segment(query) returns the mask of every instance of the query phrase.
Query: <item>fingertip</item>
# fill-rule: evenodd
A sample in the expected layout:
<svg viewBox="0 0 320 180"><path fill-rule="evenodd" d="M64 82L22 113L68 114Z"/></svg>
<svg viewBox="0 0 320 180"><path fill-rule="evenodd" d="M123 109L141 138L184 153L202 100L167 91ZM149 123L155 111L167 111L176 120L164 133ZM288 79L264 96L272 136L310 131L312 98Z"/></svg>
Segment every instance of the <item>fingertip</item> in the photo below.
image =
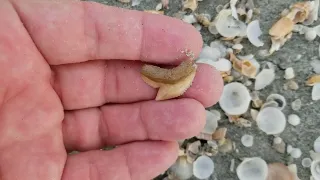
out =
<svg viewBox="0 0 320 180"><path fill-rule="evenodd" d="M196 75L192 85L187 91L185 95L186 97L193 98L201 102L204 107L209 107L215 104L219 101L223 89L224 83L219 71L218 71L212 66L205 64L199 63L198 66Z"/></svg>

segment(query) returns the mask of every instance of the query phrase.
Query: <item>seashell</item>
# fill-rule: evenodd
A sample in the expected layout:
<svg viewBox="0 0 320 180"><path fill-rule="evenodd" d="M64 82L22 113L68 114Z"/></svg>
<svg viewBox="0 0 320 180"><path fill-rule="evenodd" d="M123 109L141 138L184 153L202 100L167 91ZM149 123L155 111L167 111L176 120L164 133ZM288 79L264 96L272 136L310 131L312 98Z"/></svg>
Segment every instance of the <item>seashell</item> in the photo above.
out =
<svg viewBox="0 0 320 180"><path fill-rule="evenodd" d="M313 161L311 165L311 173L315 180L320 180L320 160L315 160L317 161Z"/></svg>
<svg viewBox="0 0 320 180"><path fill-rule="evenodd" d="M217 5L215 9L216 11L218 13L222 10L224 9L223 5L218 5L218 7Z"/></svg>
<svg viewBox="0 0 320 180"><path fill-rule="evenodd" d="M220 41L216 40L217 41L213 41L210 43L210 47L216 49L218 49L220 51L221 55L221 57L225 57L227 54L227 49Z"/></svg>
<svg viewBox="0 0 320 180"><path fill-rule="evenodd" d="M209 16L206 14L199 14L201 15L196 14L195 15L197 22L201 24L205 27L209 27L210 23L211 23L210 20L210 14Z"/></svg>
<svg viewBox="0 0 320 180"><path fill-rule="evenodd" d="M312 100L314 101L318 101L320 98L320 83L317 83L313 86L312 91Z"/></svg>
<svg viewBox="0 0 320 180"><path fill-rule="evenodd" d="M231 159L230 168L229 168L231 172L234 172L235 163L235 159Z"/></svg>
<svg viewBox="0 0 320 180"><path fill-rule="evenodd" d="M317 75L313 75L306 81L306 85L310 86L314 86L315 84L320 83L320 74L315 74Z"/></svg>
<svg viewBox="0 0 320 180"><path fill-rule="evenodd" d="M292 157L296 159L300 158L302 154L301 150L298 148L293 148L290 153L291 157Z"/></svg>
<svg viewBox="0 0 320 180"><path fill-rule="evenodd" d="M297 99L291 103L291 108L295 111L297 111L301 108L302 102L300 99Z"/></svg>
<svg viewBox="0 0 320 180"><path fill-rule="evenodd" d="M241 44L236 44L231 47L239 52L243 49L243 45Z"/></svg>
<svg viewBox="0 0 320 180"><path fill-rule="evenodd" d="M254 89L256 90L260 90L268 86L269 85L273 82L275 78L275 74L274 70L270 69L263 69L256 77Z"/></svg>
<svg viewBox="0 0 320 180"><path fill-rule="evenodd" d="M214 171L214 164L211 158L207 156L203 155L199 157L198 157L194 163L193 164L193 175L197 178L201 179L205 179L209 177L210 177L211 173L212 175Z"/></svg>
<svg viewBox="0 0 320 180"><path fill-rule="evenodd" d="M196 23L197 21L196 17L192 14L190 15L184 15L182 19L182 21L183 21L190 24Z"/></svg>
<svg viewBox="0 0 320 180"><path fill-rule="evenodd" d="M228 60L224 58L220 58L218 61L214 62L213 61L210 65L214 66L218 71L223 72L227 72L231 70L232 66L231 62Z"/></svg>
<svg viewBox="0 0 320 180"><path fill-rule="evenodd" d="M272 164L268 164L268 175L267 180L295 180L294 177L294 176L288 168L288 167L281 163L270 163Z"/></svg>
<svg viewBox="0 0 320 180"><path fill-rule="evenodd" d="M289 9L285 9L281 12L280 16L283 17L287 16L289 14L290 10Z"/></svg>
<svg viewBox="0 0 320 180"><path fill-rule="evenodd" d="M192 12L196 10L198 6L198 0L184 0L183 2L183 6L182 10L184 11L188 9L190 9Z"/></svg>
<svg viewBox="0 0 320 180"><path fill-rule="evenodd" d="M289 79L293 79L295 76L294 71L292 67L290 67L286 69L285 72L284 78L288 80Z"/></svg>
<svg viewBox="0 0 320 180"><path fill-rule="evenodd" d="M222 139L223 141L221 142L220 140L219 152L223 153L227 153L232 151L233 149L233 144L231 140L229 139Z"/></svg>
<svg viewBox="0 0 320 180"><path fill-rule="evenodd" d="M241 180L266 180L266 179L268 175L268 166L266 162L262 159L258 157L252 157L254 158L250 158L243 160L239 166L238 166L236 170L238 178Z"/></svg>
<svg viewBox="0 0 320 180"><path fill-rule="evenodd" d="M232 14L231 10L227 9L223 9L222 12L221 10L215 20L216 22L215 24L216 28L220 35L227 38L233 38L237 36L245 36L246 34L246 24L241 21L238 21L234 19L233 18L231 15Z"/></svg>
<svg viewBox="0 0 320 180"><path fill-rule="evenodd" d="M319 8L319 0L315 0L312 2L314 2L313 6L311 7L313 7L309 14L309 15L306 20L306 21L302 23L306 25L311 25L315 20L316 22L318 18Z"/></svg>
<svg viewBox="0 0 320 180"><path fill-rule="evenodd" d="M214 35L220 34L219 33L217 29L216 30L215 22L211 22L208 27L209 32Z"/></svg>
<svg viewBox="0 0 320 180"><path fill-rule="evenodd" d="M238 118L237 122L236 120L235 123L236 125L240 127L251 127L252 125L252 124L249 120L242 118Z"/></svg>
<svg viewBox="0 0 320 180"><path fill-rule="evenodd" d="M261 106L260 105L261 109L263 109L267 107L271 107L278 108L279 106L279 104L275 101L271 100L273 101L269 101L265 103Z"/></svg>
<svg viewBox="0 0 320 180"><path fill-rule="evenodd" d="M278 103L278 108L279 110L283 110L287 104L286 101L286 99L284 98L285 97L279 94L270 94L267 98L266 100L267 102L274 101Z"/></svg>
<svg viewBox="0 0 320 180"><path fill-rule="evenodd" d="M320 153L320 135L314 142L314 150L316 153Z"/></svg>
<svg viewBox="0 0 320 180"><path fill-rule="evenodd" d="M291 145L288 145L287 148L287 153L290 154L292 152L293 148Z"/></svg>
<svg viewBox="0 0 320 180"><path fill-rule="evenodd" d="M196 23L193 24L193 25L195 28L196 29L199 31L201 31L202 27L200 24Z"/></svg>
<svg viewBox="0 0 320 180"><path fill-rule="evenodd" d="M297 84L298 83L293 80L290 80L284 84L284 89L287 90L288 89L295 90L299 89L299 85Z"/></svg>
<svg viewBox="0 0 320 180"><path fill-rule="evenodd" d="M237 58L233 53L230 53L230 60L233 64L233 68L237 71L246 76L250 78L254 78L256 76L257 72L257 71L259 67L259 64L254 62L256 60L242 60L242 61ZM256 67L257 64L258 68ZM253 64L254 63L256 64Z"/></svg>
<svg viewBox="0 0 320 180"><path fill-rule="evenodd" d="M288 117L288 123L294 126L296 126L300 124L300 120L301 121L299 116L295 114L290 114Z"/></svg>
<svg viewBox="0 0 320 180"><path fill-rule="evenodd" d="M257 117L257 124L259 128L260 129L268 135L273 134L279 134L284 131L284 130L286 126L286 118L284 114L279 109L272 107L268 107L263 109L259 112L259 113Z"/></svg>
<svg viewBox="0 0 320 180"><path fill-rule="evenodd" d="M246 5L245 3L245 7L251 10L251 9L255 9L254 1L252 0L247 0Z"/></svg>
<svg viewBox="0 0 320 180"><path fill-rule="evenodd" d="M309 15L311 7L311 6L310 2L297 2L291 6L291 12L286 16L292 18L293 22L296 23L301 23L305 21Z"/></svg>
<svg viewBox="0 0 320 180"><path fill-rule="evenodd" d="M256 121L257 115L258 115L259 111L254 109L250 109L250 114L253 120Z"/></svg>
<svg viewBox="0 0 320 180"><path fill-rule="evenodd" d="M248 135L246 134L242 136L241 139L241 143L246 147L252 147L253 145L253 139L254 139L252 135Z"/></svg>
<svg viewBox="0 0 320 180"><path fill-rule="evenodd" d="M222 53L220 50L221 49L216 48L208 47L210 46L207 46L203 47L199 55L199 57L197 61L198 63L200 60L201 59L209 59L213 61L217 61L218 59L222 57L223 54Z"/></svg>
<svg viewBox="0 0 320 180"><path fill-rule="evenodd" d="M279 137L275 137L273 140L273 144L272 147L278 152L283 154L284 152L285 154L286 149L286 145L284 141Z"/></svg>
<svg viewBox="0 0 320 180"><path fill-rule="evenodd" d="M312 67L314 72L318 74L320 74L320 61L318 60L312 60L310 63L310 64Z"/></svg>
<svg viewBox="0 0 320 180"><path fill-rule="evenodd" d="M162 3L158 3L155 9L156 11L160 11L163 7L163 4Z"/></svg>
<svg viewBox="0 0 320 180"><path fill-rule="evenodd" d="M187 154L187 160L189 163L193 163L196 159L200 149L201 143L200 141L196 141L192 143L189 143L187 146L187 151L186 156Z"/></svg>
<svg viewBox="0 0 320 180"><path fill-rule="evenodd" d="M206 111L206 123L204 129L201 131L202 133L213 134L218 126L218 121L220 118L221 117L217 117L216 114L213 113L207 110Z"/></svg>
<svg viewBox="0 0 320 180"><path fill-rule="evenodd" d="M132 4L131 5L132 7L140 5L140 4L142 0L132 0Z"/></svg>
<svg viewBox="0 0 320 180"><path fill-rule="evenodd" d="M259 36L263 35L262 34L262 32L260 28L259 21L257 20L256 20L252 21L252 22L248 24L247 31L247 36L249 40L254 46L259 47L264 45L264 43L259 39Z"/></svg>
<svg viewBox="0 0 320 180"><path fill-rule="evenodd" d="M290 19L286 17L283 17L275 23L271 28L269 31L269 35L279 38L284 37L290 33L292 32L294 26L294 22Z"/></svg>
<svg viewBox="0 0 320 180"><path fill-rule="evenodd" d="M227 114L232 115L240 115L246 112L249 106L251 99L251 97L249 91L243 84L237 82L233 82L224 86L224 89L219 101L220 106Z"/></svg>
<svg viewBox="0 0 320 180"><path fill-rule="evenodd" d="M251 9L250 8L246 14L246 16L245 23L249 23L251 20L253 16L253 10Z"/></svg>
<svg viewBox="0 0 320 180"><path fill-rule="evenodd" d="M281 44L281 39L277 39L273 37L271 39L272 43L271 47L269 51L269 55L273 55L272 54L280 49L282 45Z"/></svg>
<svg viewBox="0 0 320 180"><path fill-rule="evenodd" d="M230 0L230 7L232 14L233 17L237 20L239 20L238 13L237 15L236 3L239 1L237 0Z"/></svg>
<svg viewBox="0 0 320 180"><path fill-rule="evenodd" d="M310 156L314 161L320 160L320 153L317 153L311 150L310 152L309 150Z"/></svg>
<svg viewBox="0 0 320 180"><path fill-rule="evenodd" d="M212 134L200 132L199 134L195 136L197 139L205 140L209 141L212 140Z"/></svg>
<svg viewBox="0 0 320 180"><path fill-rule="evenodd" d="M171 69L166 69L162 68L152 65L145 65L142 67L141 74L143 80L149 85L154 88L159 88L156 98L157 101L171 99L177 97L181 95L190 87L195 76L197 67L192 60L187 60L182 62L179 66Z"/></svg>
<svg viewBox="0 0 320 180"><path fill-rule="evenodd" d="M218 129L213 133L212 138L214 140L220 140L224 138L225 138L227 130L227 128L220 128Z"/></svg>
<svg viewBox="0 0 320 180"><path fill-rule="evenodd" d="M168 169L169 173L174 177L182 180L186 180L192 177L193 173L193 165L187 161L187 157L185 156L179 156L175 163Z"/></svg>
<svg viewBox="0 0 320 180"><path fill-rule="evenodd" d="M310 28L305 32L305 36L306 40L311 41L313 41L317 36L317 32L314 28Z"/></svg>
<svg viewBox="0 0 320 180"><path fill-rule="evenodd" d="M312 162L311 158L306 158L302 159L302 166L306 168L312 167L311 166Z"/></svg>
<svg viewBox="0 0 320 180"><path fill-rule="evenodd" d="M169 0L161 0L161 1L163 8L169 9Z"/></svg>

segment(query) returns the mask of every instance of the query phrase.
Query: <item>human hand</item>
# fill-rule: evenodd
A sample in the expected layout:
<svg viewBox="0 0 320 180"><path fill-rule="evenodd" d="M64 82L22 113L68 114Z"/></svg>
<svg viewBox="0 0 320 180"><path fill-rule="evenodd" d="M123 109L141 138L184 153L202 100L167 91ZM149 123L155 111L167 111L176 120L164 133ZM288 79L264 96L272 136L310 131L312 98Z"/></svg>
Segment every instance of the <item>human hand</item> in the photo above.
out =
<svg viewBox="0 0 320 180"><path fill-rule="evenodd" d="M218 72L206 65L199 65L193 86L179 99L158 102L154 101L157 90L150 87L140 78L141 61L153 63L178 64L186 58L181 51L188 48L198 55L202 45L200 34L191 26L174 19L162 16L104 6L96 3L69 1L21 0L1 0L0 5L0 120L0 180L96 180L100 179L115 180L138 180L151 179L167 169L176 159L178 146L174 141L194 136L203 128L205 121L205 107L213 105L219 98L222 86L222 81ZM108 151L98 150L107 145L118 145L115 149ZM71 150L81 151L77 154L67 155Z"/></svg>

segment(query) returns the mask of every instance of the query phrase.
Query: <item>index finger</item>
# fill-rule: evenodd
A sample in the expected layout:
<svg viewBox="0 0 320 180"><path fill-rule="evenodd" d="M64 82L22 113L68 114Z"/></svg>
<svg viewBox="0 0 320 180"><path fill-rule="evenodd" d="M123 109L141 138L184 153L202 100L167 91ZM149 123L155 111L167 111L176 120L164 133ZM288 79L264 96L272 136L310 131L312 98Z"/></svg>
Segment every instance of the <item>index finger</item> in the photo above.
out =
<svg viewBox="0 0 320 180"><path fill-rule="evenodd" d="M15 0L14 5L20 17L29 33L36 45L48 62L52 65L64 64L80 62L97 59L109 59L138 60L147 61L153 63L161 63L176 64L187 58L182 51L188 50L194 52L195 56L199 55L202 45L202 39L200 33L191 25L187 24L180 20L165 16L107 6L92 2L66 1L68 2L36 0L31 1Z"/></svg>

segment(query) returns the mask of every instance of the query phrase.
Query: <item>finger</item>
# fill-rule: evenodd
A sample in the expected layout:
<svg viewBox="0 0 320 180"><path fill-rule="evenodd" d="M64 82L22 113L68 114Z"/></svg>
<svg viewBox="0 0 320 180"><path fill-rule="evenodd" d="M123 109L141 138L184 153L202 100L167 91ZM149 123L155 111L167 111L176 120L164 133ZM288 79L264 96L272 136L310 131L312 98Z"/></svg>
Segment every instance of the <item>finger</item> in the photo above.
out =
<svg viewBox="0 0 320 180"><path fill-rule="evenodd" d="M128 103L146 100L154 99L157 93L157 89L152 88L143 81L140 74L141 64L135 62L125 61L91 61L77 64L63 65L53 67L55 78L54 88L59 95L65 109L71 110L101 106L106 103ZM187 91L183 97L191 97L199 101L206 107L210 106L216 103L220 96L223 85L222 79L219 73L210 66L202 64L199 64L196 76L191 87Z"/></svg>
<svg viewBox="0 0 320 180"><path fill-rule="evenodd" d="M151 101L132 104L116 105L112 105L104 106L100 109L96 108L67 112L63 121L63 131L64 143L67 150L87 151L88 150L99 149L108 145L117 145L134 141L147 140L166 140L171 141L189 138L198 134L204 126L205 122L205 110L200 103L192 99L180 99L178 100L174 100L159 102Z"/></svg>
<svg viewBox="0 0 320 180"><path fill-rule="evenodd" d="M99 151L101 150L85 152L69 156L67 160L62 178L62 180L98 180L102 179L113 180L149 180L164 172L176 160L178 153L178 147L176 143L170 142L138 142L124 145L109 151Z"/></svg>
<svg viewBox="0 0 320 180"><path fill-rule="evenodd" d="M200 33L192 26L179 20L161 15L122 9L107 6L92 2L70 2L37 0L31 1L15 0L14 3L18 13L32 38L39 49L50 64L62 64L80 62L96 59L116 59L139 60L162 63L172 63L185 59L185 54L180 52L186 49L193 51L197 56L202 46L202 41Z"/></svg>

